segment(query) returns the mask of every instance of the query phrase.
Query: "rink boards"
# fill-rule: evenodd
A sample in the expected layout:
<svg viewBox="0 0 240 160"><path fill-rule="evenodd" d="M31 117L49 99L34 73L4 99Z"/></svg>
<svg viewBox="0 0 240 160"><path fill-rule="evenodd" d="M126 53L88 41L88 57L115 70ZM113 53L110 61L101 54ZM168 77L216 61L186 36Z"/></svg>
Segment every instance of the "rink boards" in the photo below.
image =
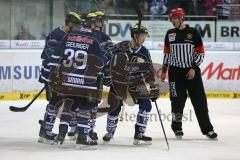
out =
<svg viewBox="0 0 240 160"><path fill-rule="evenodd" d="M41 49L28 50L24 49L19 49L15 50L0 50L1 57L0 62L0 100L9 100L30 99L44 86L38 82L41 66L41 62L40 55L42 51ZM201 66L202 73L202 77L204 82L205 89L209 98L240 98L240 53L237 51L206 51L206 55L203 63ZM163 54L162 50L152 50L150 51L152 59L155 64L162 64ZM155 77L160 78L159 72L160 68L156 68L156 73ZM163 97L168 97L168 94L160 96ZM104 97L106 94L104 92ZM44 95L41 96L44 98Z"/></svg>
<svg viewBox="0 0 240 160"><path fill-rule="evenodd" d="M31 100L35 97L38 92L14 92L12 93L0 93L0 101L13 100ZM230 99L240 99L240 92L206 92L207 97L210 98ZM169 97L169 93L165 94L161 94L160 97L161 98L167 98ZM45 93L42 93L39 97L38 99L45 99ZM108 92L104 92L103 94L103 98L107 98L108 94Z"/></svg>

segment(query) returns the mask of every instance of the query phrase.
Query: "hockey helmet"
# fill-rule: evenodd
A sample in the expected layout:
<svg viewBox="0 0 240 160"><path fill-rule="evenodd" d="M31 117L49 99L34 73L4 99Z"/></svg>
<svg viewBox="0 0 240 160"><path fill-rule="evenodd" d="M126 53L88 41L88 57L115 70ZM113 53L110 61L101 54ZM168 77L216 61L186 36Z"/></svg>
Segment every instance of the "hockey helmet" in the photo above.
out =
<svg viewBox="0 0 240 160"><path fill-rule="evenodd" d="M184 18L185 14L184 10L181 8L175 8L171 10L169 14L169 18L176 17L180 17L182 20Z"/></svg>
<svg viewBox="0 0 240 160"><path fill-rule="evenodd" d="M85 22L90 23L92 23L97 20L96 19L97 15L94 13L90 12L91 13L87 13L84 18Z"/></svg>
<svg viewBox="0 0 240 160"><path fill-rule="evenodd" d="M79 24L81 21L80 15L74 12L70 12L66 15L65 22L66 24L70 23Z"/></svg>
<svg viewBox="0 0 240 160"><path fill-rule="evenodd" d="M138 23L133 26L131 27L130 28L131 37L134 37L134 34L147 34L149 37L149 32L147 28L141 25L140 27Z"/></svg>
<svg viewBox="0 0 240 160"><path fill-rule="evenodd" d="M89 13L84 14L84 15L81 21L83 26L85 27L89 26L88 27L92 25L92 23L93 25L96 20L96 14L91 12Z"/></svg>
<svg viewBox="0 0 240 160"><path fill-rule="evenodd" d="M106 16L104 12L100 11L95 11L97 12L93 12L95 13L97 17L95 18L98 20L105 20L106 18Z"/></svg>

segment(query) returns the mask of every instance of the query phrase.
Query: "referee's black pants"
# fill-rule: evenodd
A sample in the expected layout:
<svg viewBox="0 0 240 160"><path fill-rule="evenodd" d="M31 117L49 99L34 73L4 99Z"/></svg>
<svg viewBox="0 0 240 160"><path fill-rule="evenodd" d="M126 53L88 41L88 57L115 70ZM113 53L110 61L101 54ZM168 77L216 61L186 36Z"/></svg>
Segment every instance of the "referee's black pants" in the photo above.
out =
<svg viewBox="0 0 240 160"><path fill-rule="evenodd" d="M195 69L195 76L192 80L188 80L186 76L189 70L189 68L181 68L170 66L169 69L168 73L170 89L170 96L172 111L172 123L171 127L174 132L180 130L182 130L182 123L183 111L187 97L187 92L191 100L192 105L193 105L196 116L202 133L205 134L208 132L213 130L213 127L210 121L208 110L207 100L202 81L200 68Z"/></svg>

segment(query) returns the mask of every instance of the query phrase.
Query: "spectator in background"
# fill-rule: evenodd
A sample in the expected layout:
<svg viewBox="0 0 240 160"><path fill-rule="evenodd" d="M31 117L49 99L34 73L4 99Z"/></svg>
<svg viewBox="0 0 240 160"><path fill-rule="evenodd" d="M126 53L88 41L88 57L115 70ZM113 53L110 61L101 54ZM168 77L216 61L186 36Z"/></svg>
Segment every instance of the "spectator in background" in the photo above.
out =
<svg viewBox="0 0 240 160"><path fill-rule="evenodd" d="M103 0L105 1L101 1L103 9L107 11L108 14L114 14L115 12L115 7L114 9L115 4L114 1L110 0Z"/></svg>
<svg viewBox="0 0 240 160"><path fill-rule="evenodd" d="M15 40L35 40L36 38L36 37L32 35L29 31L29 26L27 24L23 23L21 26L21 31L19 32L18 33L15 37Z"/></svg>
<svg viewBox="0 0 240 160"><path fill-rule="evenodd" d="M237 5L239 5L240 4L240 0L233 0L232 4L235 5L235 6L232 6L231 11L231 15L230 19L240 19L240 6L236 6Z"/></svg>
<svg viewBox="0 0 240 160"><path fill-rule="evenodd" d="M9 33L7 33L5 28L0 28L0 34L1 32L0 36L0 40L8 40L9 38Z"/></svg>
<svg viewBox="0 0 240 160"><path fill-rule="evenodd" d="M205 15L205 7L204 3L205 5L205 0L197 0L196 3L196 14L199 15Z"/></svg>
<svg viewBox="0 0 240 160"><path fill-rule="evenodd" d="M217 1L215 0L197 0L196 3L196 14L199 15L214 16L216 16L216 5Z"/></svg>
<svg viewBox="0 0 240 160"><path fill-rule="evenodd" d="M164 15L167 11L166 3L165 0L158 0L160 1L156 0L152 0L151 4L150 5L150 11L153 16L159 16Z"/></svg>
<svg viewBox="0 0 240 160"><path fill-rule="evenodd" d="M218 7L217 5L218 17L220 19L228 19L230 17L231 13L231 6L228 5L231 5L233 0L216 0L217 2Z"/></svg>
<svg viewBox="0 0 240 160"><path fill-rule="evenodd" d="M136 14L136 12L131 5L128 0L117 0L115 4L115 12L118 14ZM142 2L138 2L140 6L141 3Z"/></svg>
<svg viewBox="0 0 240 160"><path fill-rule="evenodd" d="M216 16L216 2L218 1L214 0L204 0L205 14L205 15L210 16Z"/></svg>
<svg viewBox="0 0 240 160"><path fill-rule="evenodd" d="M167 14L168 12L169 14L169 11L175 8L181 7L179 8L181 8L185 11L187 15L194 15L196 14L194 2L196 0L168 0L167 6L168 10Z"/></svg>

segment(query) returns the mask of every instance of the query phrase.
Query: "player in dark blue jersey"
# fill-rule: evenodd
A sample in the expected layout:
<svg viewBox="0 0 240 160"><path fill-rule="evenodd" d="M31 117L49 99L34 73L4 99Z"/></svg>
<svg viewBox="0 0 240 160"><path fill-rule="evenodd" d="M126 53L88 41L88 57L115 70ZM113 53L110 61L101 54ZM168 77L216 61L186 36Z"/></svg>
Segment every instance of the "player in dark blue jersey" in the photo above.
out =
<svg viewBox="0 0 240 160"><path fill-rule="evenodd" d="M151 98L154 102L158 98L159 94L159 90L157 89L153 92L148 95L144 93L143 97L136 96L141 90L135 92L129 89L146 88L146 83L150 83L150 88L156 88L154 77L154 72L151 59L149 52L143 45L145 40L148 35L148 31L144 26L138 27L138 24L137 24L130 29L132 40L130 41L125 41L121 42L114 46L113 55L111 66L112 86L110 90L112 93L108 98L110 108L114 108L108 113L107 122L107 134L104 135L103 140L106 141L110 141L114 134L117 126L118 120L118 116L121 110L122 102L126 97L127 91L131 94L134 100L139 106L139 111L137 115L137 120L135 126L134 144L137 145L142 143L147 144L151 144L152 138L144 135L149 117L149 113L152 107L151 104ZM139 69L140 66L137 66L134 71L127 68L134 64L146 65L149 67L144 70ZM144 74L148 74L148 76L141 76ZM126 90L123 89L126 88Z"/></svg>
<svg viewBox="0 0 240 160"><path fill-rule="evenodd" d="M88 13L84 19L83 28L78 31L72 31L68 34L57 48L55 53L60 53L61 56L53 54L50 62L52 73L50 77L52 81L51 83L53 90L65 97L63 101L64 101L63 111L60 119L59 134L56 140L57 144L62 144L68 130L68 126L70 121L72 117L69 113L69 109L72 107L77 109L76 117L77 121L77 129L78 135L76 143L77 143L77 149L96 149L97 141L91 139L89 135L91 128L91 122L93 115L94 117L92 110L96 108L101 98L102 90L100 81L101 77L101 72L103 67L105 63L104 60L103 55L100 49L99 43L92 31L94 26L94 22L96 15L92 13ZM65 103L70 103L71 105L67 104Z"/></svg>
<svg viewBox="0 0 240 160"><path fill-rule="evenodd" d="M102 33L102 28L105 20L106 18L105 14L101 11L95 11L97 12L92 12L96 15L93 32L95 36L99 42L102 53L103 54L104 54L105 61L110 61L111 57L111 48L113 45L111 40L109 36L103 32ZM76 137L76 123L75 118L73 115L73 119L69 124L71 128L68 134L69 138L71 139L75 139ZM98 140L98 138L97 133L93 131L94 127L95 127L96 117L97 116L94 116L92 119L90 134L90 137L94 140ZM109 78L109 76L105 75L104 76L105 78L103 79ZM93 112L97 112L97 106L94 111L93 109ZM95 114L94 114L93 115L97 115Z"/></svg>
<svg viewBox="0 0 240 160"><path fill-rule="evenodd" d="M48 80L49 74L49 67L48 63L51 56L54 51L54 49L58 42L63 39L64 36L71 30L76 27L76 28L79 27L80 21L80 17L77 13L73 12L70 12L66 15L65 24L63 27L59 27L53 30L46 38L45 46L41 55L42 63L41 74L39 80L39 82L44 83L44 84L49 82L49 78Z"/></svg>
<svg viewBox="0 0 240 160"><path fill-rule="evenodd" d="M59 27L55 29L50 33L49 34L46 39L46 43L43 51L41 55L42 63L41 76L40 74L39 82L44 83L46 91L46 96L49 103L47 106L46 111L44 118L43 122L42 120L39 136L39 140L38 141L42 143L53 143L53 139L55 135L52 133L52 129L55 121L57 112L56 110L56 106L57 104L62 98L58 96L54 91L53 93L50 86L49 88L49 79L50 69L49 62L51 57L54 52L55 48L58 44L58 42L62 40L63 38L70 30L78 28L80 23L80 17L77 13L73 12L70 12L66 15L65 24L63 27Z"/></svg>
<svg viewBox="0 0 240 160"><path fill-rule="evenodd" d="M95 29L94 31L98 38L100 42L101 43L111 41L110 37L105 33L102 31L104 23L105 19L106 21L106 17L105 13L104 13L101 11L95 11L97 12L93 12L97 15L95 23Z"/></svg>
<svg viewBox="0 0 240 160"><path fill-rule="evenodd" d="M108 63L111 59L111 49L113 45L113 44L109 36L105 33L102 30L104 23L104 22L106 19L105 13L104 13L101 11L97 11L93 13L96 14L96 18L95 20L93 33L94 33L99 42L101 51L104 56L104 60L106 63L105 67L104 65L104 70L108 67L109 63ZM92 117L92 121L91 126L90 135L92 139L97 140L98 138L97 133L93 131L95 126L96 119L97 107L92 111L96 114L92 114L96 116ZM104 73L104 77L107 77L108 74L105 71Z"/></svg>

